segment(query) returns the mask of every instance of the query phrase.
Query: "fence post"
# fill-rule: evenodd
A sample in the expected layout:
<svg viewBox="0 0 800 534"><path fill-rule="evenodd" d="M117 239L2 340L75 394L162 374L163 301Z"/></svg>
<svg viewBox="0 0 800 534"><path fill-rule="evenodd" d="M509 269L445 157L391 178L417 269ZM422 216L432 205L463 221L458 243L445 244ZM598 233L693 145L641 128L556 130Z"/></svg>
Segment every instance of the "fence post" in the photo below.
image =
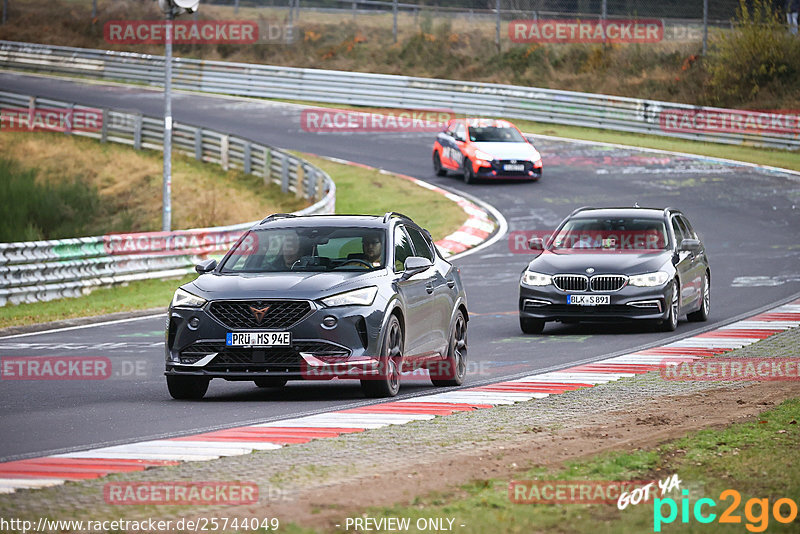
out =
<svg viewBox="0 0 800 534"><path fill-rule="evenodd" d="M244 143L243 156L244 161L243 164L243 169L245 174L251 174L251 144L248 140Z"/></svg>
<svg viewBox="0 0 800 534"><path fill-rule="evenodd" d="M108 108L103 108L102 122L101 133L101 142L104 143L107 141L108 133L108 128L109 112Z"/></svg>
<svg viewBox="0 0 800 534"><path fill-rule="evenodd" d="M707 52L708 27L708 0L703 0L703 40L702 53L704 57Z"/></svg>
<svg viewBox="0 0 800 534"><path fill-rule="evenodd" d="M282 158L281 181L281 189L283 193L287 193L289 190L289 158L287 154L282 154L283 160Z"/></svg>
<svg viewBox="0 0 800 534"><path fill-rule="evenodd" d="M194 144L195 160L202 161L203 154L202 145L203 136L203 132L202 128L197 127L194 131Z"/></svg>
<svg viewBox="0 0 800 534"><path fill-rule="evenodd" d="M68 135L72 133L72 123L74 119L74 111L75 103L69 103L67 107L68 111L68 116L67 126L65 129L64 133Z"/></svg>
<svg viewBox="0 0 800 534"><path fill-rule="evenodd" d="M398 41L398 30L397 26L398 8L398 0L393 0L393 4L392 8L393 12L393 42L396 44Z"/></svg>
<svg viewBox="0 0 800 534"><path fill-rule="evenodd" d="M225 171L229 170L229 134L222 134L220 141L220 155L221 165Z"/></svg>
<svg viewBox="0 0 800 534"><path fill-rule="evenodd" d="M133 134L134 138L133 141L135 150L140 150L141 148L142 127L143 119L142 115L137 113L134 117L134 130Z"/></svg>
<svg viewBox="0 0 800 534"><path fill-rule="evenodd" d="M500 15L501 0L496 0L496 31L495 42L498 54L501 50L500 36L501 26L501 13Z"/></svg>
<svg viewBox="0 0 800 534"><path fill-rule="evenodd" d="M272 155L271 151L269 147L264 147L264 172L263 177L265 185L269 185L271 182L272 171L271 167L272 159Z"/></svg>
<svg viewBox="0 0 800 534"><path fill-rule="evenodd" d="M300 198L304 198L305 194L305 186L304 182L305 174L304 170L303 165L298 163L296 166L296 176L295 193L296 197Z"/></svg>

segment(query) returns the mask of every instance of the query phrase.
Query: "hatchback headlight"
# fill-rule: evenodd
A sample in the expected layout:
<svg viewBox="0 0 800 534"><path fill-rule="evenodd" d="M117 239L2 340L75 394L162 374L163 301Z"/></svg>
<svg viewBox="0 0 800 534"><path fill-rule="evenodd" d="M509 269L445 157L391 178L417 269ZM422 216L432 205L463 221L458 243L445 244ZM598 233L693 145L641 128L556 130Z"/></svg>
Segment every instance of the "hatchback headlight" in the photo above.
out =
<svg viewBox="0 0 800 534"><path fill-rule="evenodd" d="M201 307L206 303L206 299L194 295L184 290L179 288L175 293L170 306L173 307Z"/></svg>
<svg viewBox="0 0 800 534"><path fill-rule="evenodd" d="M475 157L479 160L488 161L486 162L491 162L494 158L493 156L485 152L480 150L476 150L475 153Z"/></svg>
<svg viewBox="0 0 800 534"><path fill-rule="evenodd" d="M544 286L552 284L552 276L545 274L526 270L522 277L522 283L526 285L533 286Z"/></svg>
<svg viewBox="0 0 800 534"><path fill-rule="evenodd" d="M367 306L372 304L377 293L378 288L373 286L337 294L320 300L322 303L329 307L355 305L360 305Z"/></svg>
<svg viewBox="0 0 800 534"><path fill-rule="evenodd" d="M670 277L668 273L661 271L654 272L637 275L629 276L629 285L640 287L654 287L662 285L668 281Z"/></svg>

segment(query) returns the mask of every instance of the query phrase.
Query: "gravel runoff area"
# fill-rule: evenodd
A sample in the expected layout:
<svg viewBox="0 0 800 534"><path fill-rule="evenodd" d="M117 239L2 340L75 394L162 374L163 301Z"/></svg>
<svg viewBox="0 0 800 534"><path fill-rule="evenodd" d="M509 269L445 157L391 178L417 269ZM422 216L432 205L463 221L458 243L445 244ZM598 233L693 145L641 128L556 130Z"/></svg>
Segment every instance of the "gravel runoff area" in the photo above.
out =
<svg viewBox="0 0 800 534"><path fill-rule="evenodd" d="M296 513L298 503L312 508L311 515L330 507L325 500L308 501L308 497L319 497L338 491L337 487L357 487L388 473L405 473L408 479L424 477L430 473L426 466L441 465L464 454L473 454L475 459L484 460L475 451L486 451L487 455L521 440L582 429L583 435L603 435L602 416L623 411L638 414L675 396L714 397L724 391L735 393L754 388L779 388L788 382L768 382L755 385L751 382L666 381L655 371L601 385L520 403L383 428L245 455L150 469L141 472L116 474L85 482L69 482L61 486L36 490L20 490L12 494L0 495L0 516L35 520L43 515L56 519L173 519L209 516L278 517L282 524L291 522L308 523ZM243 506L132 506L112 505L105 503L103 489L108 482L219 481L246 481L259 485L259 504ZM800 357L800 328L794 328L748 346L725 353L724 358ZM788 396L800 394L795 382L783 392ZM574 450L579 455L592 453L594 448ZM668 419L651 424L671 425ZM404 495L413 499L414 491L405 491ZM648 424L637 418L632 425ZM396 480L400 484L414 483L410 480Z"/></svg>

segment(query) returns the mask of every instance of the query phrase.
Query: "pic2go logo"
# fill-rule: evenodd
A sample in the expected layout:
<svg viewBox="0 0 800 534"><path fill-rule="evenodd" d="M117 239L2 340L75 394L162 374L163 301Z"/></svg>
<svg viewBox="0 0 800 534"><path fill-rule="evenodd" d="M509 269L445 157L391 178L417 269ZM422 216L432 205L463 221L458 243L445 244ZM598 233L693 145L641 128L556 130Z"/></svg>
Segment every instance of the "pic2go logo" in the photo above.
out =
<svg viewBox="0 0 800 534"><path fill-rule="evenodd" d="M763 532L768 528L770 513L777 522L785 524L792 523L798 516L798 504L790 498L782 498L775 501L770 509L770 499L751 498L745 503L744 510L745 519L749 522L744 525L749 532ZM705 524L714 522L718 516L710 510L718 505L712 498L702 498L696 501L692 507L688 498L689 490L683 489L680 509L682 523L690 523L690 511L697 522ZM654 532L661 532L663 524L670 524L676 520L679 512L678 505L674 499L668 498L655 498L653 506L653 524ZM722 524L742 524L742 517L735 513L742 500L741 495L737 490L729 489L721 492L719 496L720 501L731 499L731 503L719 517L718 522ZM665 506L668 511L668 515L664 516Z"/></svg>

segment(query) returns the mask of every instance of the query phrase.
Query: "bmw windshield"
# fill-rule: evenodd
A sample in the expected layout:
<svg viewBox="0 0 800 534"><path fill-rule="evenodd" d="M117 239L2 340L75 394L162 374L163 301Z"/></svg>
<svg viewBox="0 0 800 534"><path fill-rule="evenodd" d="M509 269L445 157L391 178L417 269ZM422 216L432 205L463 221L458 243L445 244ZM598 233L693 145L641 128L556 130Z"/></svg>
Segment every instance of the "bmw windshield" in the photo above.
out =
<svg viewBox="0 0 800 534"><path fill-rule="evenodd" d="M385 264L385 237L382 229L351 227L295 227L293 228L273 228L250 231L238 242L223 262L221 269L221 273L258 273L308 271L324 272L329 271L363 271L383 268Z"/></svg>
<svg viewBox="0 0 800 534"><path fill-rule="evenodd" d="M638 252L649 251L662 251L666 249L668 244L668 238L663 220L648 218L579 218L569 219L550 241L548 249L556 251L577 250L634 251Z"/></svg>

